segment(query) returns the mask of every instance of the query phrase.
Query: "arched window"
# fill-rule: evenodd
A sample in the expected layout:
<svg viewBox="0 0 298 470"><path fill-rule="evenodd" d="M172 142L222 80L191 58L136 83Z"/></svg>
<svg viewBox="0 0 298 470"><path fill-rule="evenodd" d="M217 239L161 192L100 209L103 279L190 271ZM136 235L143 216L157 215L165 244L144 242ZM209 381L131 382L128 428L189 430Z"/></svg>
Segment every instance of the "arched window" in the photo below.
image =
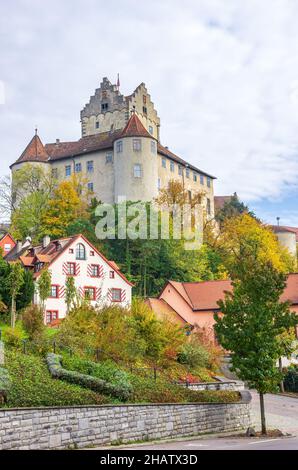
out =
<svg viewBox="0 0 298 470"><path fill-rule="evenodd" d="M86 251L84 245L82 243L78 243L76 247L76 259L79 260L85 260L86 258Z"/></svg>

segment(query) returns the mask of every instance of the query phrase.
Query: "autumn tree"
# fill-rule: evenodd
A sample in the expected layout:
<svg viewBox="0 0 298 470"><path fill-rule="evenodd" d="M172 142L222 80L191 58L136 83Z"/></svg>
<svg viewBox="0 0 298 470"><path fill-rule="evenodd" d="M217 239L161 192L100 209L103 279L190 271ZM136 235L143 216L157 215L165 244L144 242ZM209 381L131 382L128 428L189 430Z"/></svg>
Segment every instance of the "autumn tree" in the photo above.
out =
<svg viewBox="0 0 298 470"><path fill-rule="evenodd" d="M235 193L228 199L230 200L225 201L224 205L216 211L215 215L215 219L222 225L227 218L233 218L245 213L251 216L251 217L255 217L254 213L249 210L248 206L239 200L237 193Z"/></svg>
<svg viewBox="0 0 298 470"><path fill-rule="evenodd" d="M286 285L286 275L276 269L270 261L258 258L255 248L248 245L242 249L242 259L238 261L235 270L237 277L233 283L233 292L226 292L225 299L218 302L220 310L224 316L215 315L215 329L219 342L226 350L230 351L233 370L237 373L238 377L248 383L250 387L258 391L260 398L262 433L266 434L266 426L264 402L264 395L269 392L275 391L282 377L277 366L278 357L289 355L289 351L280 339L281 335L298 325L298 317L290 311L288 302L281 302L280 297Z"/></svg>
<svg viewBox="0 0 298 470"><path fill-rule="evenodd" d="M75 280L73 276L68 276L66 280L65 287L65 301L67 308L67 314L72 308L76 308L78 305L78 293L75 284Z"/></svg>
<svg viewBox="0 0 298 470"><path fill-rule="evenodd" d="M16 299L24 282L24 270L19 262L16 262L11 265L10 272L8 278L8 282L10 287L11 303L11 327L14 328L16 320Z"/></svg>
<svg viewBox="0 0 298 470"><path fill-rule="evenodd" d="M45 307L45 300L50 296L51 290L51 274L49 270L48 269L44 269L41 273L39 277L36 285L38 294L41 302L41 306L44 313Z"/></svg>

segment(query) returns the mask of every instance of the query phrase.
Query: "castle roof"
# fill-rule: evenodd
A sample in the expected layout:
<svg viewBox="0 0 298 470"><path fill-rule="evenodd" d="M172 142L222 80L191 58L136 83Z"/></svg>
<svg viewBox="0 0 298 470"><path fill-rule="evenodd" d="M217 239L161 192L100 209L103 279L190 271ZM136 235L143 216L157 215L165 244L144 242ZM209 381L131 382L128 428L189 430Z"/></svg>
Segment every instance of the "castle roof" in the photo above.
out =
<svg viewBox="0 0 298 470"><path fill-rule="evenodd" d="M125 127L122 132L119 138L126 137L148 137L152 139L153 137L146 129L141 122L136 113L133 113Z"/></svg>
<svg viewBox="0 0 298 470"><path fill-rule="evenodd" d="M30 162L34 161L41 162L45 162L49 159L49 155L48 155L44 146L39 137L36 133L31 140L19 158L15 163L26 162L26 161Z"/></svg>

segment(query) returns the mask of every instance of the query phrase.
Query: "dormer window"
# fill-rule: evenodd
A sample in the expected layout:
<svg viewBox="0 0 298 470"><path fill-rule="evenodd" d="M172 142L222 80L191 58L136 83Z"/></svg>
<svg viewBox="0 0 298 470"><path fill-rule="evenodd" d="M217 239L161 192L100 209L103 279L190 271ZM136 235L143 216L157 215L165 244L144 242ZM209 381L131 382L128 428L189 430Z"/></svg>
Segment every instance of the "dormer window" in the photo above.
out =
<svg viewBox="0 0 298 470"><path fill-rule="evenodd" d="M81 243L79 243L76 247L76 259L79 260L85 260L86 258L86 253L85 246Z"/></svg>

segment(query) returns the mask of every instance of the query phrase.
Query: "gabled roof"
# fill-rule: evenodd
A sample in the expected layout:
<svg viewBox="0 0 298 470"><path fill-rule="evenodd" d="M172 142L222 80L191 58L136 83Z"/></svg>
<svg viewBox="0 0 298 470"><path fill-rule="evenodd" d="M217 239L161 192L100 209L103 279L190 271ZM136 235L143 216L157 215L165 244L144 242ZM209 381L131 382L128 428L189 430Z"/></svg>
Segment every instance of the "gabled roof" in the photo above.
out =
<svg viewBox="0 0 298 470"><path fill-rule="evenodd" d="M151 298L149 298L145 300L147 304L156 315L159 319L163 320L165 318L176 323L178 323L182 325L182 326L187 325L187 323L185 319L177 312L163 299Z"/></svg>
<svg viewBox="0 0 298 470"><path fill-rule="evenodd" d="M164 291L169 284L174 287L176 291L180 294L190 307L194 311L219 310L218 301L224 298L226 291L232 291L232 284L230 280L216 280L214 281L192 282L184 282L168 281L162 292ZM290 301L292 305L298 305L298 273L292 273L288 275L286 287L281 297L281 301Z"/></svg>
<svg viewBox="0 0 298 470"><path fill-rule="evenodd" d="M49 157L44 146L39 137L37 134L35 134L23 152L19 158L15 163L26 162L26 161L30 162L35 161L40 162L44 162L48 161Z"/></svg>
<svg viewBox="0 0 298 470"><path fill-rule="evenodd" d="M298 242L298 227L283 226L275 225L271 225L270 228L276 233L287 232L294 233L296 236L297 244Z"/></svg>
<svg viewBox="0 0 298 470"><path fill-rule="evenodd" d="M125 127L122 132L119 138L128 137L147 137L152 139L154 138L146 129L141 122L136 113L133 113Z"/></svg>

